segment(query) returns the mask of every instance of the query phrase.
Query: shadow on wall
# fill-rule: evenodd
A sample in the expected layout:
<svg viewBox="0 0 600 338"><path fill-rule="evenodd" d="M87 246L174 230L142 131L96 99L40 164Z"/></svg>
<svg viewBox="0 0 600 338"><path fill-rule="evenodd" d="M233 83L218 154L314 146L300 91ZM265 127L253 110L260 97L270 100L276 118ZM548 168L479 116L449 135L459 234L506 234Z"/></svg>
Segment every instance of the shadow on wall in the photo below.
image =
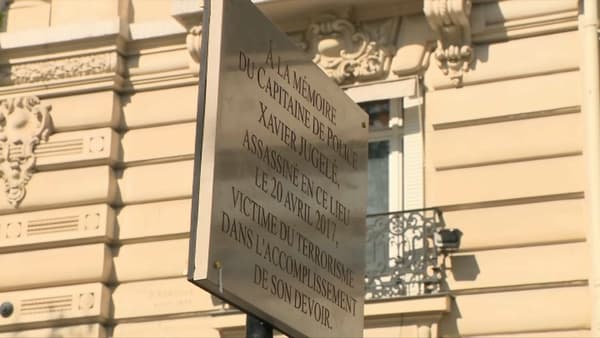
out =
<svg viewBox="0 0 600 338"><path fill-rule="evenodd" d="M8 17L7 18L8 3L12 1L10 0L0 0L0 33L2 32L6 32L7 27L7 23Z"/></svg>
<svg viewBox="0 0 600 338"><path fill-rule="evenodd" d="M448 257L450 265L445 273L445 278L442 284L442 290L446 290L452 295L453 293L446 281L448 273L452 275L454 281L476 281L480 273L480 269L475 255L471 254L460 255L459 253ZM460 309L456 301L455 297L452 297L450 307L450 312L443 316L439 324L440 337L457 337L462 336L459 329L458 321L462 316Z"/></svg>
<svg viewBox="0 0 600 338"><path fill-rule="evenodd" d="M459 308L453 298L450 305L450 311L448 314L444 315L439 323L439 337L461 337L458 326L458 320L463 317Z"/></svg>
<svg viewBox="0 0 600 338"><path fill-rule="evenodd" d="M505 17L498 3L499 2L491 2L480 5L478 9L472 11L472 31L474 36L483 31L493 29L494 43L508 41L509 39L506 29L499 29L500 25L499 23L504 21ZM489 44L485 43L475 45L477 49L474 62L472 64L472 70L476 70L478 63L487 63L489 59ZM478 18L473 18L474 16L478 16Z"/></svg>
<svg viewBox="0 0 600 338"><path fill-rule="evenodd" d="M40 27L45 24L50 24L50 14L51 0L31 0L27 1L5 0L0 0L0 11L2 18L0 22L0 33L6 32L10 29L15 30L15 23L18 27L17 30L24 28L22 22L28 22L20 19L25 18L36 21L36 27ZM47 12L48 16L47 18L45 17L40 20L40 10ZM11 20L11 13L14 15L16 20ZM31 19L31 14L36 15L35 19Z"/></svg>
<svg viewBox="0 0 600 338"><path fill-rule="evenodd" d="M26 338L30 337L51 338L80 337L92 337L98 334L94 324L86 324L71 326L63 326L66 319L62 313L58 312L49 319L55 325L47 329L41 329L43 332L32 333L32 331L26 330L18 332L13 332L15 338Z"/></svg>
<svg viewBox="0 0 600 338"><path fill-rule="evenodd" d="M456 256L452 256L450 257L452 273L455 281L475 281L480 272L480 271L475 255L458 255Z"/></svg>
<svg viewBox="0 0 600 338"><path fill-rule="evenodd" d="M59 338L80 336L83 337L92 337L94 334L94 325L89 324L78 327L53 327L49 333L48 338Z"/></svg>

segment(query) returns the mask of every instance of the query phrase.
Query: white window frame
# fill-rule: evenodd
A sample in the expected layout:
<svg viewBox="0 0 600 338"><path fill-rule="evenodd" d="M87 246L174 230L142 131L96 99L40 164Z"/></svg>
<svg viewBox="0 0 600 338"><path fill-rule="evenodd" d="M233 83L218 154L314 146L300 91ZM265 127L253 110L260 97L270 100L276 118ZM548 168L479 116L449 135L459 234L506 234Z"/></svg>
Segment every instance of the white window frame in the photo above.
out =
<svg viewBox="0 0 600 338"><path fill-rule="evenodd" d="M369 131L369 142L386 140L390 142L388 163L389 167L388 212L417 209L424 208L424 172L423 102L421 93L420 82L416 76L399 80L362 85L346 88L346 93L357 103L366 103L372 101L389 100L390 112L389 128ZM407 129L412 132L404 133Z"/></svg>
<svg viewBox="0 0 600 338"><path fill-rule="evenodd" d="M389 110L390 118L387 128L375 129L369 130L369 135L368 142L387 141L389 146L388 163L388 206L385 212L402 210L403 206L403 149L402 106L402 99L389 99Z"/></svg>

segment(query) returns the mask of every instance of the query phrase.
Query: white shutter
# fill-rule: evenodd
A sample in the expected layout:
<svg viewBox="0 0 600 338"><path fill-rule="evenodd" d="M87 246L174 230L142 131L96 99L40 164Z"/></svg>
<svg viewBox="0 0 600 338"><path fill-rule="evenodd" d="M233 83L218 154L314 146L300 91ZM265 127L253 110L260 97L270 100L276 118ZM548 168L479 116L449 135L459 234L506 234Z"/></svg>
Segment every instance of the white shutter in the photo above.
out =
<svg viewBox="0 0 600 338"><path fill-rule="evenodd" d="M424 152L423 125L422 114L420 100L408 99L409 101L405 100L404 119L403 151L404 173L404 210L418 209L424 207L424 184L423 161ZM417 103L416 105L408 104L409 103Z"/></svg>

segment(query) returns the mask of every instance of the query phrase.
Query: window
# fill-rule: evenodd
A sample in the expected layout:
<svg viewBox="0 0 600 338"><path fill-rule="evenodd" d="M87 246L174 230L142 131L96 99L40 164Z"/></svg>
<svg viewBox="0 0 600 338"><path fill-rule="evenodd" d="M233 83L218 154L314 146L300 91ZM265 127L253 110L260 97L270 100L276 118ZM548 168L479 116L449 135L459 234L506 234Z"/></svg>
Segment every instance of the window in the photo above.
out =
<svg viewBox="0 0 600 338"><path fill-rule="evenodd" d="M416 232L403 232L407 223L401 216L409 213L397 212L423 208L424 197L423 190L423 145L422 100L419 80L415 78L408 78L396 81L383 82L362 86L349 87L346 91L361 107L369 116L368 170L367 241L365 246L366 262L366 299L387 299L400 296L420 295L426 293L426 285L418 258L423 256L422 246L411 240L420 238ZM375 214L394 212L388 216Z"/></svg>
<svg viewBox="0 0 600 338"><path fill-rule="evenodd" d="M368 193L367 214L371 214L402 210L402 198L403 194L402 183L402 155L403 151L402 128L402 99L393 99L391 100L384 100L364 102L359 104L369 115L368 173Z"/></svg>

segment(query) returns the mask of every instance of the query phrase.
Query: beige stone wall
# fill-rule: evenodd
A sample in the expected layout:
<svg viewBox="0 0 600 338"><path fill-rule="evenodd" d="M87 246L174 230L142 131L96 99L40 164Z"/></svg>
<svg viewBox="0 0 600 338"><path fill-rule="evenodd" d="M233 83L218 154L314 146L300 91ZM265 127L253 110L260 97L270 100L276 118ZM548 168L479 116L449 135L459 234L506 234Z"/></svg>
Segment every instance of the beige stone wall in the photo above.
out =
<svg viewBox="0 0 600 338"><path fill-rule="evenodd" d="M187 65L190 57L185 45L186 29L171 17L171 1L158 1L150 6L141 1L15 1L10 5L4 34L0 35L3 73L0 97L35 95L46 105L50 105L54 132L47 142L37 147L37 171L26 186L26 196L16 209L3 198L0 204L0 264L6 272L0 290L0 300L13 302L15 309L13 316L0 319L0 335L8 337L55 336L71 337L146 336L152 332L165 336L195 336L218 335L217 331L203 323L202 316L211 311L222 312L221 307L214 305L209 296L186 281L187 253L197 88L197 78Z"/></svg>
<svg viewBox="0 0 600 338"><path fill-rule="evenodd" d="M474 35L475 59L471 70L464 75L462 88L449 87L438 67L430 67L425 75L429 90L426 97L426 197L428 205L443 207L447 224L461 229L464 233L461 251L449 258L448 285L455 297L451 313L440 321L441 336L519 336L589 336L591 302L587 284L590 262L586 240L583 197L585 189L582 116L580 109L582 91L579 70L581 45L576 26L556 28L549 24L529 29L521 36L511 36L509 18L491 37ZM510 2L476 5L473 13L489 17L506 5L506 15L520 13L516 21L533 23L544 15L542 8L517 4L509 11Z"/></svg>
<svg viewBox="0 0 600 338"><path fill-rule="evenodd" d="M0 193L0 302L9 301L15 305L14 315L0 319L0 337L155 337L242 336L245 317L186 281L197 89L193 26L198 23L198 0L85 0L18 0L11 2L0 42L0 99L33 94L50 107L54 133L36 149L36 171L26 186L26 196L16 209ZM470 23L475 59L458 89L429 56L438 38L427 24L421 1L378 0L368 3L353 0L354 22L366 22L375 27L395 27L391 35L382 31L382 43L393 46L389 69L377 79L342 83L343 87L398 81L407 76L423 75L424 205L443 207L446 224L464 232L461 251L447 258L446 288L454 297L417 298L366 304L365 337L438 336L568 337L589 335L590 302L587 284L589 265L583 209L584 173L583 169L579 34L577 30L577 0L549 0L541 7L539 0L474 2ZM270 1L260 6L296 39L315 16L328 8L345 8L349 2Z"/></svg>

